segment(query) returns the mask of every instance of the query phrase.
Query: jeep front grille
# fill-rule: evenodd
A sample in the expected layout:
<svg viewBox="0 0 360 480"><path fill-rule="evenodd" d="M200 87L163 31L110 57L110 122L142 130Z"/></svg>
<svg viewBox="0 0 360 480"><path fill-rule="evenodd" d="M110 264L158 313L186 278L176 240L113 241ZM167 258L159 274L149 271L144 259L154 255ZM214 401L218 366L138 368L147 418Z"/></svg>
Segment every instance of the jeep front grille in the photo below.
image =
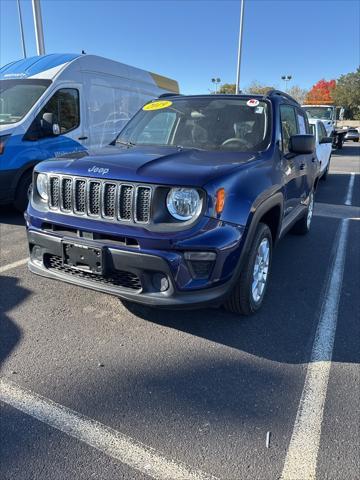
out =
<svg viewBox="0 0 360 480"><path fill-rule="evenodd" d="M92 218L102 218L113 221L118 221L138 223L149 223L151 219L151 206L153 187L148 185L138 185L119 182L88 178L79 178L57 175L50 175L49 182L49 199L48 204L50 209L60 211L61 213L79 216L84 216Z"/></svg>

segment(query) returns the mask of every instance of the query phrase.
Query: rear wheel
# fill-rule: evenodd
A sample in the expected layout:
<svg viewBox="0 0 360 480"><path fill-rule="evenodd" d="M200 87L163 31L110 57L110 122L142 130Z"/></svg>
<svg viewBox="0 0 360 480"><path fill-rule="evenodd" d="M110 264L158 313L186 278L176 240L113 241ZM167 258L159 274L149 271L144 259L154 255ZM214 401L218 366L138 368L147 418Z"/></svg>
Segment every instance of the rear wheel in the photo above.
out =
<svg viewBox="0 0 360 480"><path fill-rule="evenodd" d="M309 195L309 197L308 204L306 212L295 224L292 229L292 232L296 234L303 235L307 234L310 230L313 215L314 205L314 194L312 191Z"/></svg>
<svg viewBox="0 0 360 480"><path fill-rule="evenodd" d="M260 223L257 228L252 245L245 260L244 267L241 272L237 282L224 305L225 309L233 313L245 315L249 315L255 312L261 307L267 288L271 262L273 245L271 232L267 225Z"/></svg>
<svg viewBox="0 0 360 480"><path fill-rule="evenodd" d="M30 197L32 189L32 170L24 174L21 178L19 182L17 187L16 192L14 203L15 208L21 212L24 212L27 207Z"/></svg>

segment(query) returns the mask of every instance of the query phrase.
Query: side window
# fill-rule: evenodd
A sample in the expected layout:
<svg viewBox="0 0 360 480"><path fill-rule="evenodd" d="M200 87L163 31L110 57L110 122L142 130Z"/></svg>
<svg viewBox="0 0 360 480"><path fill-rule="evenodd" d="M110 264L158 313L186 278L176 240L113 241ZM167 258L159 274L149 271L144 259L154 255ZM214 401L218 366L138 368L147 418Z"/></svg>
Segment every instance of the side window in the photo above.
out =
<svg viewBox="0 0 360 480"><path fill-rule="evenodd" d="M297 116L299 128L299 134L307 134L311 133L310 128L309 128L307 119L305 115L301 110L297 110Z"/></svg>
<svg viewBox="0 0 360 480"><path fill-rule="evenodd" d="M320 123L319 124L319 141L323 138L327 136L327 133L325 128L322 122Z"/></svg>
<svg viewBox="0 0 360 480"><path fill-rule="evenodd" d="M59 124L61 134L64 134L78 127L80 123L79 104L79 92L75 89L65 88L57 91L43 108L38 116L40 121L45 113L53 113L53 122Z"/></svg>
<svg viewBox="0 0 360 480"><path fill-rule="evenodd" d="M297 134L298 132L297 126L297 122L295 110L292 106L288 105L280 105L281 133L282 131L282 149L284 154L289 153L289 141L291 136Z"/></svg>

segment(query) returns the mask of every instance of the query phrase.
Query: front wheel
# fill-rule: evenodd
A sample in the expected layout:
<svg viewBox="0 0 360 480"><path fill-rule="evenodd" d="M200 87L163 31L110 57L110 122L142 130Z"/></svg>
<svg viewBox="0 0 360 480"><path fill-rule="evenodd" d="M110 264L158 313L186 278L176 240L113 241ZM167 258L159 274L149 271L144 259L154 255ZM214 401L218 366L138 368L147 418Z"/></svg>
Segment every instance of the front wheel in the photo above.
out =
<svg viewBox="0 0 360 480"><path fill-rule="evenodd" d="M266 224L260 223L257 227L253 242L245 260L244 266L237 281L224 305L225 309L233 313L245 315L249 315L257 311L262 305L267 288L272 256L273 245L271 232L269 228Z"/></svg>
<svg viewBox="0 0 360 480"><path fill-rule="evenodd" d="M329 171L330 166L331 156L330 156L327 166L322 176L321 175L321 180L325 181L327 179Z"/></svg>

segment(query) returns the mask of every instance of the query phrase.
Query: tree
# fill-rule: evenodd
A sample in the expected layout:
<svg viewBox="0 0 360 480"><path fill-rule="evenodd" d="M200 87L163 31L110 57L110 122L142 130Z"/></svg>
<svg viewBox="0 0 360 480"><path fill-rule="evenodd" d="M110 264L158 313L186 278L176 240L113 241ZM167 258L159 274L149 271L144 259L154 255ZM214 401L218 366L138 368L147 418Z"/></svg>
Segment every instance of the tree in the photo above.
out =
<svg viewBox="0 0 360 480"><path fill-rule="evenodd" d="M304 103L307 104L330 104L334 103L333 94L336 87L336 80L332 80L328 81L322 79L315 84L310 90L306 96Z"/></svg>
<svg viewBox="0 0 360 480"><path fill-rule="evenodd" d="M218 93L221 94L235 94L236 89L236 85L234 84L225 83L219 88Z"/></svg>
<svg viewBox="0 0 360 480"><path fill-rule="evenodd" d="M288 94L294 98L300 105L304 104L305 99L308 92L307 90L303 89L298 86L294 85L288 90Z"/></svg>
<svg viewBox="0 0 360 480"><path fill-rule="evenodd" d="M272 86L267 86L263 85L256 81L254 81L245 89L245 93L254 94L259 94L264 95L268 93L270 89L271 90L275 88Z"/></svg>
<svg viewBox="0 0 360 480"><path fill-rule="evenodd" d="M337 82L336 88L333 94L334 102L335 100L336 105L345 107L349 112L349 116L355 119L360 119L360 67L356 71L343 75L341 75Z"/></svg>

